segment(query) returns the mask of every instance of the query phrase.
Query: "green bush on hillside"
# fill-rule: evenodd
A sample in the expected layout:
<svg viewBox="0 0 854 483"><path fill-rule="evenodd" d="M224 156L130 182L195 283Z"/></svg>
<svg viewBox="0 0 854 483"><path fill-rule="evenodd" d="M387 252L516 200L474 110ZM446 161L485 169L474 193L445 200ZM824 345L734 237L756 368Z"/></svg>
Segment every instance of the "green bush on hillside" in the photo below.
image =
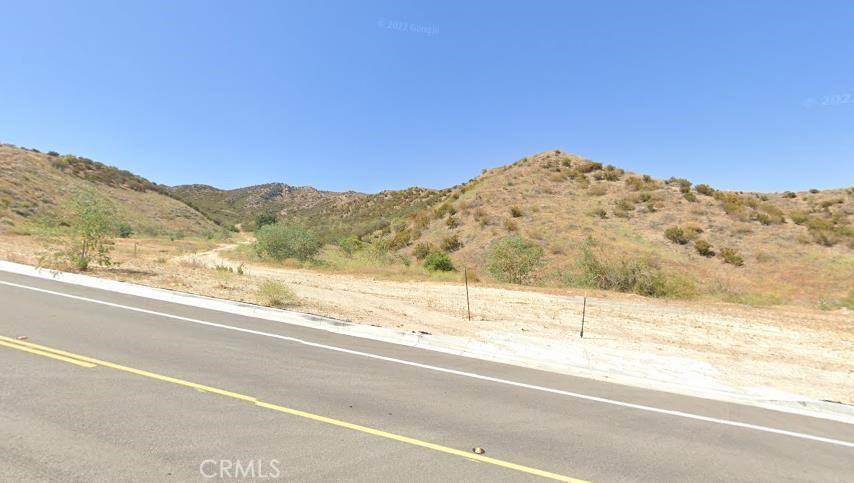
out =
<svg viewBox="0 0 854 483"><path fill-rule="evenodd" d="M715 192L714 188L713 188L707 184L698 184L695 186L695 190L700 194L707 196L713 196L714 192Z"/></svg>
<svg viewBox="0 0 854 483"><path fill-rule="evenodd" d="M256 216L255 221L255 229L257 230L266 225L276 224L277 220L277 217L275 213L263 213Z"/></svg>
<svg viewBox="0 0 854 483"><path fill-rule="evenodd" d="M669 240L675 243L680 244L685 244L689 241L682 228L676 226L665 229L665 237Z"/></svg>
<svg viewBox="0 0 854 483"><path fill-rule="evenodd" d="M518 284L526 283L533 271L541 266L544 251L542 247L517 235L513 235L494 241L488 249L486 256L487 268L494 278L500 281Z"/></svg>
<svg viewBox="0 0 854 483"><path fill-rule="evenodd" d="M434 271L441 271L445 272L454 270L453 264L447 253L440 251L433 251L426 256L424 260L424 266L427 270Z"/></svg>
<svg viewBox="0 0 854 483"><path fill-rule="evenodd" d="M352 235L341 239L338 241L338 245L344 253L350 256L363 249L364 249L367 244L357 237Z"/></svg>
<svg viewBox="0 0 854 483"><path fill-rule="evenodd" d="M705 240L700 239L694 242L694 247L698 254L703 256L708 257L714 256L714 252L710 243Z"/></svg>
<svg viewBox="0 0 854 483"><path fill-rule="evenodd" d="M316 255L320 248L320 243L315 235L309 230L299 225L281 222L261 227L256 233L256 240L255 248L259 256L272 258L277 261L293 258L302 261L310 260Z"/></svg>
<svg viewBox="0 0 854 483"><path fill-rule="evenodd" d="M590 240L581 247L581 252L576 261L577 269L575 273L568 273L564 275L564 283L576 287L584 287L634 293L646 296L657 297L670 297L679 298L692 296L695 292L694 283L687 277L679 274L665 272L649 260L637 259L622 259L612 260L598 257L593 253Z"/></svg>
<svg viewBox="0 0 854 483"><path fill-rule="evenodd" d="M729 247L725 247L720 249L720 255L723 259L724 262L739 267L744 265L744 261L742 256L734 249Z"/></svg>
<svg viewBox="0 0 854 483"><path fill-rule="evenodd" d="M134 232L132 226L127 223L122 222L117 227L117 235L121 238L128 238L132 236Z"/></svg>

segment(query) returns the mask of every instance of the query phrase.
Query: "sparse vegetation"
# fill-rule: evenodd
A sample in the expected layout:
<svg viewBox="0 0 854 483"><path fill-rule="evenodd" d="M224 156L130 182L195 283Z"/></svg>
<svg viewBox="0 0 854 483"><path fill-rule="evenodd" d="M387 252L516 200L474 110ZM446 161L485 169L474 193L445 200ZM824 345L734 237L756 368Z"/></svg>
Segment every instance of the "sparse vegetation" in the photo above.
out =
<svg viewBox="0 0 854 483"><path fill-rule="evenodd" d="M455 234L450 236L443 239L440 246L443 251L448 252L453 252L458 250L463 247L463 244L460 240L458 235Z"/></svg>
<svg viewBox="0 0 854 483"><path fill-rule="evenodd" d="M512 217L516 218L521 217L523 216L523 212L520 208L516 206L512 206L510 209L510 213Z"/></svg>
<svg viewBox="0 0 854 483"><path fill-rule="evenodd" d="M423 242L416 244L413 250L413 254L417 260L422 260L428 256L434 249L430 243L426 242Z"/></svg>
<svg viewBox="0 0 854 483"><path fill-rule="evenodd" d="M286 285L282 282L275 280L265 280L258 285L257 294L259 302L263 305L279 308L286 308L298 305L299 300L295 293Z"/></svg>

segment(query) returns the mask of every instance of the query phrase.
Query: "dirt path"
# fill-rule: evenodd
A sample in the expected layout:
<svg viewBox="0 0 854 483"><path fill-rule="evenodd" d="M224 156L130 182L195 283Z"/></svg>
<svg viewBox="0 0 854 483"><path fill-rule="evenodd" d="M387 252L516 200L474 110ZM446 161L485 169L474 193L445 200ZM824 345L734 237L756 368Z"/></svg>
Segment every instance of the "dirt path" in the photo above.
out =
<svg viewBox="0 0 854 483"><path fill-rule="evenodd" d="M795 308L760 309L722 304L673 303L617 294L588 299L583 350L613 366L652 376L678 372L677 376L717 381L728 386L757 389L769 394L768 387L817 398L854 402L854 366L850 360L854 350L854 318L849 311L824 312ZM516 290L472 284L470 288L472 320L467 321L465 291L463 284L432 282L399 282L349 275L249 264L245 268L250 277L277 279L289 285L303 302L300 310L351 321L436 334L466 336L493 343L519 344L527 342L534 346L553 345L557 340L578 348L582 293L555 294L546 292ZM226 259L219 254L234 244L176 258L177 263L211 268L220 264L236 268L240 264Z"/></svg>

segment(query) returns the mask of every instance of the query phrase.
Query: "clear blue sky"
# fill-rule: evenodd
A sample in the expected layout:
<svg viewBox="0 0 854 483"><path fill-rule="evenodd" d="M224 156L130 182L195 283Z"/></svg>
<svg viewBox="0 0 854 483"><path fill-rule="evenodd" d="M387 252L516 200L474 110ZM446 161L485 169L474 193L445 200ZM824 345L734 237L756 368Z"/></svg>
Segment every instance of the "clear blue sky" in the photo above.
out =
<svg viewBox="0 0 854 483"><path fill-rule="evenodd" d="M126 168L164 184L205 183L227 188L273 181L330 189L372 191L416 185L443 188L466 180L488 167L508 163L528 154L558 148L659 177L680 176L728 189L775 190L839 187L854 184L854 1L610 2L550 1L227 2L85 1L5 2L0 9L0 141L81 155Z"/></svg>

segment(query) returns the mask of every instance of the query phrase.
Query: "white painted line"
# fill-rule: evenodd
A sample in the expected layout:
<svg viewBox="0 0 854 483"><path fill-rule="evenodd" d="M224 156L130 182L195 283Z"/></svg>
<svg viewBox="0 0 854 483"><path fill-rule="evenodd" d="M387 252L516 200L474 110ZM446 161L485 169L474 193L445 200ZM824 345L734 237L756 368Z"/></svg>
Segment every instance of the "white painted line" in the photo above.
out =
<svg viewBox="0 0 854 483"><path fill-rule="evenodd" d="M611 405L712 423L776 434L852 448L854 448L854 443L835 439L752 424L637 404L519 382L425 364L303 340L298 338L222 324L150 310L79 296L54 291L0 280L0 284L106 306L223 329L273 338L322 349L404 365L491 382Z"/></svg>

